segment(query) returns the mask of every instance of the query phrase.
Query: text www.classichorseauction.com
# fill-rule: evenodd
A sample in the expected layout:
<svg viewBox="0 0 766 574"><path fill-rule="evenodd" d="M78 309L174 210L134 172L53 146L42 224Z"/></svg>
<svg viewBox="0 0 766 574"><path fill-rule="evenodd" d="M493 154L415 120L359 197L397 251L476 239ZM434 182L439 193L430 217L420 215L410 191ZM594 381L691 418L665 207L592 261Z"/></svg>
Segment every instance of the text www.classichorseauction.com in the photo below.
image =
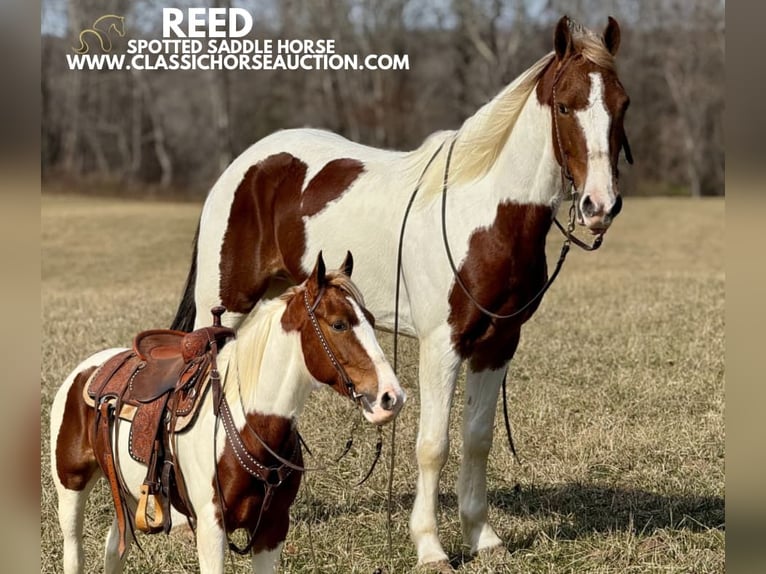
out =
<svg viewBox="0 0 766 574"><path fill-rule="evenodd" d="M125 37L124 18L114 15L106 15L95 21L92 27L82 31L79 37L80 47L73 47L74 54L66 54L69 70L303 70L410 70L409 56L405 54L336 54L335 39L255 39L245 38L253 29L253 19L250 13L240 8L190 8L185 11L174 8L163 8L163 39L128 39L126 54L111 54L113 34L118 37ZM99 48L101 53L90 53Z"/></svg>

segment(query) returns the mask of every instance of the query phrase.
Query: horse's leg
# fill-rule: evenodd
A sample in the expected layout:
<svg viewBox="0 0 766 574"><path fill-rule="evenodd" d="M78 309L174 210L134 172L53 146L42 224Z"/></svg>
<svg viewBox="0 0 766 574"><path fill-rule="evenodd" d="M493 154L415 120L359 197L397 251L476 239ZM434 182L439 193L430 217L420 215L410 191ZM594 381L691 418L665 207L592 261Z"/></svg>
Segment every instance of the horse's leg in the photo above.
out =
<svg viewBox="0 0 766 574"><path fill-rule="evenodd" d="M84 553L82 545L85 507L89 495L100 474L94 472L82 490L72 490L65 487L57 480L55 480L58 499L58 516L63 538L63 570L65 574L79 574L84 572Z"/></svg>
<svg viewBox="0 0 766 574"><path fill-rule="evenodd" d="M126 534L126 548L122 558L120 558L118 549L119 543L119 531L117 519L115 517L107 535L104 554L104 568L105 574L120 574L123 570L124 566L133 538L129 530Z"/></svg>
<svg viewBox="0 0 766 574"><path fill-rule="evenodd" d="M255 574L261 574L266 573L271 574L276 572L280 557L283 543L279 543L273 550L264 549L252 554L252 572Z"/></svg>
<svg viewBox="0 0 766 574"><path fill-rule="evenodd" d="M451 348L448 329L422 341L420 345L419 377L420 381L420 417L417 444L417 456L419 471L416 495L410 521L410 532L418 554L418 562L422 564L447 561L447 556L439 542L437 525L438 491L440 473L447 459L449 448L449 419L456 378L460 363L459 358Z"/></svg>
<svg viewBox="0 0 766 574"><path fill-rule="evenodd" d="M216 504L212 501L198 512L198 518L196 536L197 549L200 567L200 574L223 574L224 568L224 561L227 542L226 534L219 521L219 510Z"/></svg>
<svg viewBox="0 0 766 574"><path fill-rule="evenodd" d="M475 372L469 366L467 370L463 425L463 455L457 489L460 517L464 543L473 555L483 549L502 545L502 541L487 522L488 509L486 479L487 459L492 443L494 421L499 389L505 372L505 368Z"/></svg>

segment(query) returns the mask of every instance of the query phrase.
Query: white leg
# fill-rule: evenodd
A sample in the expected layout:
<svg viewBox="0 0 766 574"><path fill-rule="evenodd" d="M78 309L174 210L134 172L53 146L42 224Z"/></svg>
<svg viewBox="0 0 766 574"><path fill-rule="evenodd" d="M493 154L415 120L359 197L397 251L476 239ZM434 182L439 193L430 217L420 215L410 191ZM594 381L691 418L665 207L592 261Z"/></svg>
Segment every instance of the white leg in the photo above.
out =
<svg viewBox="0 0 766 574"><path fill-rule="evenodd" d="M63 538L63 568L64 574L80 574L84 572L84 553L82 544L85 507L90 491L100 475L96 474L83 490L79 491L66 489L58 480L54 478L57 490L58 500L58 516Z"/></svg>
<svg viewBox="0 0 766 574"><path fill-rule="evenodd" d="M255 574L269 574L276 573L282 549L283 543L279 543L273 550L263 550L252 555L252 572Z"/></svg>
<svg viewBox="0 0 766 574"><path fill-rule="evenodd" d="M449 424L450 412L457 374L461 362L451 347L448 333L441 336L422 341L420 347L420 418L417 445L417 456L419 471L416 496L410 521L410 533L416 547L420 564L444 561L448 558L439 542L437 525L438 491L440 473L447 459L449 448Z"/></svg>
<svg viewBox="0 0 766 574"><path fill-rule="evenodd" d="M480 550L501 545L502 541L487 522L488 511L486 481L487 458L492 444L494 421L498 395L505 369L474 372L468 367L466 378L463 430L463 456L457 488L461 525L465 544L473 555Z"/></svg>
<svg viewBox="0 0 766 574"><path fill-rule="evenodd" d="M119 542L119 530L116 517L114 518L106 539L104 558L104 568L105 574L120 574L123 570L124 564L130 549L133 538L129 530L126 534L126 547L124 555L120 559L118 550Z"/></svg>
<svg viewBox="0 0 766 574"><path fill-rule="evenodd" d="M215 517L216 508L212 501L198 513L197 530L196 534L197 546L200 568L200 574L223 574L226 545L226 535Z"/></svg>

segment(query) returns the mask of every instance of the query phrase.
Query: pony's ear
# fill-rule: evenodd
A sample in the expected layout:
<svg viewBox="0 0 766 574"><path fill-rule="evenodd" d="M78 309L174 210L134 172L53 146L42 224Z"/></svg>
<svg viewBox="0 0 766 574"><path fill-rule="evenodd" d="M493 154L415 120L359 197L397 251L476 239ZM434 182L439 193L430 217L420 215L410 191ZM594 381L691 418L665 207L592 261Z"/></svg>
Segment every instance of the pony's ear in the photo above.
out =
<svg viewBox="0 0 766 574"><path fill-rule="evenodd" d="M341 264L340 268L346 276L351 277L353 270L354 262L352 253L348 250L343 262Z"/></svg>
<svg viewBox="0 0 766 574"><path fill-rule="evenodd" d="M316 263L314 269L311 274L310 278L310 282L314 282L316 285L318 290L324 286L326 282L326 268L321 249L318 254Z"/></svg>
<svg viewBox="0 0 766 574"><path fill-rule="evenodd" d="M613 17L609 16L608 19L608 23L603 34L604 42L607 49L614 57L617 53L620 45L621 37L620 27L617 21Z"/></svg>
<svg viewBox="0 0 766 574"><path fill-rule="evenodd" d="M573 48L571 32L569 22L569 17L565 15L557 23L554 33L554 48L556 55L559 60L563 60L570 53Z"/></svg>

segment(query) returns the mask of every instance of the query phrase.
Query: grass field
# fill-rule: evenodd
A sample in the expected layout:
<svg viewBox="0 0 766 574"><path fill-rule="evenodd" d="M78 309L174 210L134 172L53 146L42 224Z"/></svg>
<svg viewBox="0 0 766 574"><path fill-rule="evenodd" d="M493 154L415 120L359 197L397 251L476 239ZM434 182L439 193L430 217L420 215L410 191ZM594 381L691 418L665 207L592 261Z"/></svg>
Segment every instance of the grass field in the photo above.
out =
<svg viewBox="0 0 766 574"><path fill-rule="evenodd" d="M560 277L525 330L509 374L511 418L522 465L515 463L505 443L500 404L489 465L490 517L510 552L503 558L471 558L463 554L455 491L460 449L461 408L455 409L451 428L452 452L442 477L441 538L458 572L724 572L724 205L723 200L629 199L599 253L572 252ZM61 572L61 541L56 516L56 497L50 476L46 421L55 389L81 358L101 348L128 344L136 331L170 324L186 273L199 205L44 196L42 202L42 425L41 573ZM333 470L307 475L292 511L293 523L280 564L284 572L372 573L379 566L391 573L413 572L416 557L406 529L416 476L414 449L418 413L416 344L405 339L402 381L411 397L398 422L392 556L386 549L386 505L387 449L372 478L359 489L353 486L371 461L375 431L360 424L352 454ZM345 441L354 411L328 392L316 393L301 422L302 432L319 460L338 454ZM188 535L142 537L143 552L133 548L127 572L197 572L195 548ZM88 572L101 571L102 543L112 514L108 489L102 483L88 502L85 536ZM246 572L250 563L238 557L228 560L227 571ZM555 260L561 242L552 231L549 260ZM391 336L379 335L385 350L391 351ZM460 386L455 405L463 406Z"/></svg>

